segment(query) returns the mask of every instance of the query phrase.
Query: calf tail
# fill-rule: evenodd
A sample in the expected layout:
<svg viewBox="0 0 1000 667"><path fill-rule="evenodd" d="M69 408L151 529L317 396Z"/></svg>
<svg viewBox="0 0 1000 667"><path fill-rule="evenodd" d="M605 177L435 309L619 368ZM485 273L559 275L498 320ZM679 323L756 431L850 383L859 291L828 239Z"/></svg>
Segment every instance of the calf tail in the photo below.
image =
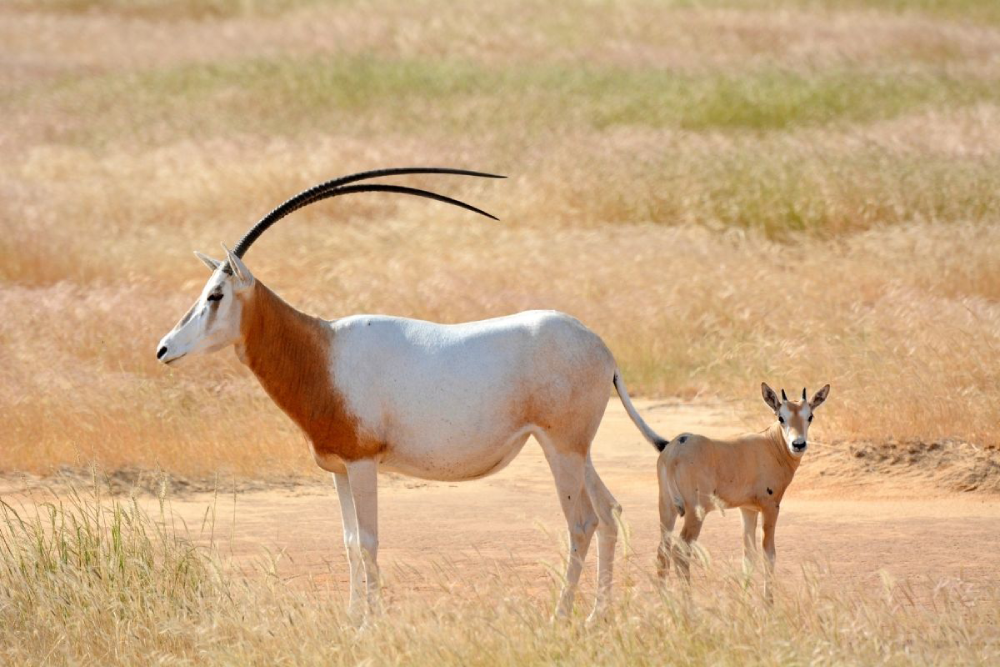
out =
<svg viewBox="0 0 1000 667"><path fill-rule="evenodd" d="M658 452L662 452L670 442L658 435L642 418L634 406L630 398L624 383L620 377L620 373L616 368L613 380L614 386L626 411L633 422L637 427L645 438L651 443Z"/></svg>

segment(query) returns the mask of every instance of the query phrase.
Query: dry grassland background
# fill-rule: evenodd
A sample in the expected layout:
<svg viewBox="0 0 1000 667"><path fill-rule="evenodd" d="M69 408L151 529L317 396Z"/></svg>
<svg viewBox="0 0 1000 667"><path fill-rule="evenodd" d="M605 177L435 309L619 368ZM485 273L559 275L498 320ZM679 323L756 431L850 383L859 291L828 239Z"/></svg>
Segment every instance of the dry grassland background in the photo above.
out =
<svg viewBox="0 0 1000 667"><path fill-rule="evenodd" d="M991 0L495 0L487 3L432 0L0 0L0 664L811 664L996 664L1000 653L1000 595L993 569L1000 479L1000 4ZM295 306L328 319L369 311L456 323L540 307L577 315L608 342L634 395L658 428L760 429L766 422L759 381L796 392L834 386L810 437L819 443L783 507L777 604L763 606L759 588L729 569L739 544L733 516L711 518L702 537L717 564L697 570L693 605L674 587L658 593L649 581L656 536L653 454L613 404L594 460L627 509L613 623L590 629L548 621L562 565L541 532L563 524L540 453L533 447L502 474L452 493L444 486L391 478L383 481L383 553L391 613L361 633L343 611L347 577L335 503L301 436L229 350L168 370L155 361L155 346L197 296L208 273L191 250L218 255L271 207L314 183L361 169L441 164L508 174L506 181L421 176L404 180L481 206L502 218L498 224L430 201L371 194L340 198L298 212L265 235L245 258L257 277ZM229 498L191 493L107 497L103 482L80 488L79 471L93 464L117 487L161 484L160 470L194 490L233 486ZM39 478L69 469L78 490ZM579 617L593 593L590 561Z"/></svg>
<svg viewBox="0 0 1000 667"><path fill-rule="evenodd" d="M246 259L258 277L299 308L330 319L358 312L379 312L451 322L496 316L527 308L555 308L574 314L606 338L635 393L735 401L756 407L760 380L797 391L829 382L835 387L818 435L828 441L960 441L991 448L1000 443L1000 227L1000 133L1000 11L995 3L966 0L576 2L315 2L4 0L0 13L0 469L48 472L56 465L157 466L189 475L221 470L255 476L312 470L304 442L229 351L174 371L156 364L153 347L195 298L207 273L190 251L216 254L275 204L313 183L356 170L393 165L454 165L509 174L503 183L441 177L408 180L483 206L503 219L498 225L434 203L374 194L338 199L295 214L264 237Z"/></svg>

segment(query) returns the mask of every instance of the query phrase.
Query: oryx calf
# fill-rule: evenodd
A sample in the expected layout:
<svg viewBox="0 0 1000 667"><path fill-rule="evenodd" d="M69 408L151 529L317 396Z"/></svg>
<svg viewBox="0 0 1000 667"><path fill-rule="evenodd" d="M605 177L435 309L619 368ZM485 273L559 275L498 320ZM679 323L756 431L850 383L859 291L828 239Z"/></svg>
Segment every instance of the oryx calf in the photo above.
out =
<svg viewBox="0 0 1000 667"><path fill-rule="evenodd" d="M590 447L605 410L612 381L626 400L611 353L599 337L572 317L551 311L533 311L480 322L444 324L388 316L358 315L327 321L304 314L283 301L252 274L240 257L263 231L290 212L321 199L353 192L377 191L415 194L482 211L433 193L392 185L345 185L371 177L415 173L452 173L483 175L455 170L408 168L358 174L316 186L283 204L255 225L222 262L198 255L213 271L198 300L158 346L157 358L166 363L232 346L277 405L306 432L317 465L333 474L340 502L350 570L352 610L358 611L366 589L369 610L379 603L377 500L377 472L392 471L432 480L474 480L501 470L517 455L530 435L539 441L550 466L570 533L570 555L557 614L569 615L589 542L596 531L599 551L598 591L594 614L601 615L609 606L619 507L591 463Z"/></svg>
<svg viewBox="0 0 1000 667"><path fill-rule="evenodd" d="M793 478L808 444L807 435L815 411L827 398L831 385L825 385L809 402L804 388L801 401L789 401L782 389L781 400L765 382L761 386L764 401L778 419L766 430L728 440L719 440L689 433L681 434L669 442L658 437L643 421L631 405L625 404L629 414L660 454L657 464L661 529L661 541L658 551L658 574L662 580L666 575L671 554L679 572L690 582L690 545L697 540L707 513L716 508L741 508L744 532L744 560L749 567L756 561L755 533L759 514L763 515L763 549L767 558L765 573L765 597L772 599L771 581L775 560L775 528L783 495ZM678 515L684 518L679 544L671 536Z"/></svg>

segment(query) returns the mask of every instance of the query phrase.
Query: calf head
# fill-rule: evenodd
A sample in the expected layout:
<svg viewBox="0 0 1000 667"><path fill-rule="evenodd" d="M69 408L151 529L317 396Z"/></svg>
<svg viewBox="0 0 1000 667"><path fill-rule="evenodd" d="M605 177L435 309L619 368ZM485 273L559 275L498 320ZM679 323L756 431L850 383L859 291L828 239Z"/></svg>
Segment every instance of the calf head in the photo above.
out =
<svg viewBox="0 0 1000 667"><path fill-rule="evenodd" d="M774 411L779 423L786 447L791 455L797 458L803 455L808 445L808 430L813 418L813 413L826 399L829 393L830 385L826 385L814 395L812 399L808 400L806 389L802 389L802 396L800 401L790 401L782 388L780 397L765 383L761 383L762 395L765 403Z"/></svg>

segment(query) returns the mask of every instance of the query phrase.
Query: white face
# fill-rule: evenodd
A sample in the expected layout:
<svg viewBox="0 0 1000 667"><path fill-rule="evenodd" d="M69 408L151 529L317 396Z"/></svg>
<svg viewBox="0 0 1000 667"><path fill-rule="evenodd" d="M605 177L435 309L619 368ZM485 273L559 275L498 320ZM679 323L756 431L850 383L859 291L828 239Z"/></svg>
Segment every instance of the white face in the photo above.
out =
<svg viewBox="0 0 1000 667"><path fill-rule="evenodd" d="M785 444L791 456L798 458L804 454L808 446L808 431L814 416L814 412L827 398L830 386L826 385L810 400L806 401L806 392L804 388L801 401L789 401L783 391L780 399L770 387L762 382L762 392L765 403L774 411L779 423Z"/></svg>
<svg viewBox="0 0 1000 667"><path fill-rule="evenodd" d="M226 271L223 264L199 254L199 256L213 271L199 298L173 329L160 342L157 349L157 359L167 365L194 355L214 352L234 343L239 339L242 310L242 305L236 294L252 285L252 279L247 271L244 275L238 270L231 274Z"/></svg>
<svg viewBox="0 0 1000 667"><path fill-rule="evenodd" d="M796 457L802 456L808 447L808 428L813 418L812 410L806 401L794 402L786 400L782 402L777 414L780 425L783 431L785 443L792 455Z"/></svg>

